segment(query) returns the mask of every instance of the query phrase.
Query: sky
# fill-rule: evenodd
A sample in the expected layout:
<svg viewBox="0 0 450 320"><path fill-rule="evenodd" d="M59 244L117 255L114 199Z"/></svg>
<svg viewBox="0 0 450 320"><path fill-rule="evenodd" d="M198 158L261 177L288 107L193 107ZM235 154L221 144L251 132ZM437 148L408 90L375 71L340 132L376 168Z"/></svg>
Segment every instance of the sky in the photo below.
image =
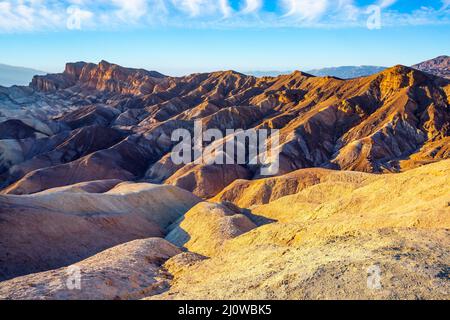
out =
<svg viewBox="0 0 450 320"><path fill-rule="evenodd" d="M411 65L441 55L450 55L450 0L202 0L0 0L0 63L33 68L50 72L61 72L66 62L80 61L97 62L104 60L130 67L136 67L159 71L169 75L177 75L218 70L257 71L286 71L348 65L367 65L390 66L397 64Z"/></svg>

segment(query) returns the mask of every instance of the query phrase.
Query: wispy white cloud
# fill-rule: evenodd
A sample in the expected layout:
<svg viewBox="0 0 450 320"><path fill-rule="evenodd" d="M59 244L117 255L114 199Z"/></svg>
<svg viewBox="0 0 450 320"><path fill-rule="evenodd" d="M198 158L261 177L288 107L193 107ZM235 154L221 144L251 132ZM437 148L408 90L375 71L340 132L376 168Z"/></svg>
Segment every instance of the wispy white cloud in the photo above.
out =
<svg viewBox="0 0 450 320"><path fill-rule="evenodd" d="M282 4L286 11L285 17L293 17L302 20L310 26L315 22L323 22L320 20L327 20L334 24L339 21L343 23L348 22L353 22L363 15L367 11L365 7L358 7L353 0L282 0ZM381 9L388 8L397 2L397 0L378 0L373 3Z"/></svg>
<svg viewBox="0 0 450 320"><path fill-rule="evenodd" d="M205 0L172 0L174 5L179 8L179 9L188 13L192 16L194 17L200 14L201 8L201 6L204 1Z"/></svg>
<svg viewBox="0 0 450 320"><path fill-rule="evenodd" d="M260 10L262 6L262 0L246 0L245 2L245 6L240 13L247 14L256 12Z"/></svg>
<svg viewBox="0 0 450 320"><path fill-rule="evenodd" d="M205 16L209 16L217 14L221 15L223 17L227 17L231 16L233 11L230 5L228 0L172 0L172 4L174 5L174 11L182 11L188 13L192 17Z"/></svg>
<svg viewBox="0 0 450 320"><path fill-rule="evenodd" d="M232 9L228 1L229 0L219 0L219 6L222 13L225 18L231 16L233 10Z"/></svg>
<svg viewBox="0 0 450 320"><path fill-rule="evenodd" d="M353 21L357 20L359 13L360 15L361 9L356 6L354 2L354 0L339 0L337 4L335 15L339 17L340 20L344 20Z"/></svg>
<svg viewBox="0 0 450 320"><path fill-rule="evenodd" d="M118 7L116 13L119 18L124 19L138 19L147 14L147 0L112 0L113 4Z"/></svg>
<svg viewBox="0 0 450 320"><path fill-rule="evenodd" d="M385 11L383 19L383 23L385 27L398 26L412 26L435 25L450 25L450 8L441 8L437 9L432 7L422 7L409 13L401 13L394 11Z"/></svg>
<svg viewBox="0 0 450 320"><path fill-rule="evenodd" d="M397 2L399 0L378 0L378 6L380 6L382 8L387 8L391 6Z"/></svg>
<svg viewBox="0 0 450 320"><path fill-rule="evenodd" d="M64 12L65 8L55 4L50 8L45 1L39 1L35 0L33 1L0 1L0 31L8 32L19 31L32 31L36 29L56 27L62 25L65 20L63 12Z"/></svg>
<svg viewBox="0 0 450 320"><path fill-rule="evenodd" d="M288 17L292 16L311 21L311 20L315 20L319 18L326 13L329 2L328 0L283 0L283 6L287 9L287 13L284 15Z"/></svg>
<svg viewBox="0 0 450 320"><path fill-rule="evenodd" d="M361 6L357 0L276 0L279 11L266 12L264 4L270 0L241 0L231 7L231 0L62 0L0 0L0 32L25 32L44 30L61 30L74 25L73 22L80 22L80 29L105 29L129 27L142 27L162 24L175 27L220 28L259 27L269 28L284 27L365 27L367 19L367 6ZM408 0L373 0L373 4L378 6L382 11L382 20L383 26L450 24L450 0L436 0L434 6L419 7L419 5L407 12L396 11L394 5L398 2Z"/></svg>

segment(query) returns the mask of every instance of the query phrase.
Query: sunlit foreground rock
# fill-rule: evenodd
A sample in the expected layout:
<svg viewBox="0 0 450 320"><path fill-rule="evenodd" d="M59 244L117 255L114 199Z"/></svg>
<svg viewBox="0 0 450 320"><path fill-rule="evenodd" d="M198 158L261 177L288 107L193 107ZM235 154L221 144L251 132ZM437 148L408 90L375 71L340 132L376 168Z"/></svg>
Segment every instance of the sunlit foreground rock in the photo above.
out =
<svg viewBox="0 0 450 320"><path fill-rule="evenodd" d="M92 249L91 258L60 261L63 268L20 277L0 283L0 298L17 299L305 299L448 299L450 291L449 277L450 215L450 161L446 160L398 174L380 175L320 169L301 170L281 177L252 181L237 181L213 200L218 202L202 202L194 206L199 200L176 188L121 184L103 195L83 194L86 198L76 204L82 213L89 197L125 196L129 200L145 191L148 205L143 219L125 226L109 220L96 229L95 240L104 239L101 229L117 231L114 236L139 228L145 228L148 217L155 217L160 234L148 235L167 238L141 240L114 247L112 242L104 242L105 247L113 247L98 254ZM50 257L52 252L58 253L55 257L73 252L82 239L93 239L75 232L63 241L38 242L39 237L18 232L25 215L15 211L16 220L2 229L2 243L9 244L9 256L25 256L31 261L42 255ZM70 265L81 267L81 290L69 291L65 283ZM162 203L178 204L181 198L188 203L183 208L188 212L175 214L173 218L163 220L172 210L154 209ZM42 195L20 198L33 200L35 206L42 205ZM61 192L60 199L71 199L75 194ZM2 226L13 215L2 215ZM175 193L177 199L167 200L167 193ZM28 210L27 201L22 200L22 210ZM75 203L68 201L67 208L76 209ZM147 188L158 191L156 197ZM73 228L70 223L64 223L65 228ZM11 230L6 237L3 230ZM30 246L22 238L36 245Z"/></svg>
<svg viewBox="0 0 450 320"><path fill-rule="evenodd" d="M161 292L167 285L170 275L160 271L161 264L169 258L181 252L177 247L160 238L152 238L143 240L136 240L107 250L80 262L75 265L50 271L17 278L6 282L0 285L0 297L10 299L135 299ZM81 277L78 284L74 278L79 267Z"/></svg>
<svg viewBox="0 0 450 320"><path fill-rule="evenodd" d="M302 170L286 176L277 178L251 182L239 181L221 196L237 203L259 203L251 208L253 214L277 220L230 240L207 260L187 261L174 257L166 263L167 269L174 277L170 290L152 299L373 299L449 299L450 290L449 275L450 256L448 250L450 243L450 160L418 168L402 174L378 175L320 170ZM208 249L209 243L205 240L203 247ZM237 194L232 193L233 188L240 189ZM294 182L300 176L303 183Z"/></svg>
<svg viewBox="0 0 450 320"><path fill-rule="evenodd" d="M165 229L174 222L200 200L189 192L172 186L144 184L122 183L107 192L100 194L88 193L81 190L52 190L39 194L28 196L0 196L0 281L17 276L61 267L84 259L110 247L133 240L154 237L165 237ZM99 187L100 182L93 182L93 184Z"/></svg>
<svg viewBox="0 0 450 320"><path fill-rule="evenodd" d="M213 255L221 250L223 246L227 241L256 228L256 225L246 216L239 212L234 211L224 205L202 202L190 210L180 221L168 235L166 239L181 247L184 247L193 252L204 255L209 256Z"/></svg>

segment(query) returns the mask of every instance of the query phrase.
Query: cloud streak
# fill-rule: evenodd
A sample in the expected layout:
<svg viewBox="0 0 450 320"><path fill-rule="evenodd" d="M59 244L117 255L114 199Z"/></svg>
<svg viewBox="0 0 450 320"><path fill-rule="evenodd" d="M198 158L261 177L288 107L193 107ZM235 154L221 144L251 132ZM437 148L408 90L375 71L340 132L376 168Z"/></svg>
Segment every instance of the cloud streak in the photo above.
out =
<svg viewBox="0 0 450 320"><path fill-rule="evenodd" d="M248 14L256 12L260 10L262 6L262 0L246 0L245 2L245 6L242 10L243 15L244 14Z"/></svg>
<svg viewBox="0 0 450 320"><path fill-rule="evenodd" d="M145 15L147 11L147 0L112 0L112 3L118 7L118 9L116 12L117 16L122 19L138 19Z"/></svg>
<svg viewBox="0 0 450 320"><path fill-rule="evenodd" d="M285 16L290 17L296 17L302 20L306 20L310 21L318 19L325 14L329 5L329 0L284 0L283 5L287 10Z"/></svg>
<svg viewBox="0 0 450 320"><path fill-rule="evenodd" d="M253 27L274 28L281 27L312 28L326 27L331 28L354 27L365 27L367 19L367 6L358 6L354 0L277 0L277 10L267 11L264 5L270 0L242 0L231 4L231 0L66 0L62 1L50 0L0 0L0 33L11 32L27 32L65 29L74 22L80 23L80 30L104 30L165 25L163 26L205 28L236 28ZM450 24L450 0L436 0L435 6L412 8L407 13L394 10L396 3L408 0L373 0L372 4L381 7L384 27L393 26Z"/></svg>

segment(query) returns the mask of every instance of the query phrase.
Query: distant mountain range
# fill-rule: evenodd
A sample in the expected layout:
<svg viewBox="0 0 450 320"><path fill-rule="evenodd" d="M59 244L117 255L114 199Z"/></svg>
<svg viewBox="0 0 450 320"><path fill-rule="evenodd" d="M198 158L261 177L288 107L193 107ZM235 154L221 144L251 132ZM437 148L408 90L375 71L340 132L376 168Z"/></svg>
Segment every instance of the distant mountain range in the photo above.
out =
<svg viewBox="0 0 450 320"><path fill-rule="evenodd" d="M386 67L376 66L343 66L339 67L331 67L309 70L304 72L312 75L321 77L330 76L345 79L349 79L368 76L381 72L386 69ZM0 64L0 86L27 85L31 82L34 75L45 75L45 72L29 68L11 66L2 64ZM450 78L450 57L445 55L411 66L412 68L435 75L447 78ZM278 70L266 71L260 70L258 71L251 71L243 72L244 74L257 77L266 77L264 76L276 77L283 75L291 74L294 70Z"/></svg>
<svg viewBox="0 0 450 320"><path fill-rule="evenodd" d="M446 78L450 79L450 57L448 56L439 56L439 57L429 60L426 61L413 66L415 69L435 75Z"/></svg>
<svg viewBox="0 0 450 320"><path fill-rule="evenodd" d="M262 71L249 71L243 72L244 74L257 77L268 77L266 76L272 77L276 77L282 75L290 74L293 72L292 70L288 71L275 71L277 70L271 71L264 71L260 70Z"/></svg>
<svg viewBox="0 0 450 320"><path fill-rule="evenodd" d="M366 76L372 75L380 72L386 69L386 67L372 66L343 66L341 67L333 67L317 69L309 70L304 72L312 75L321 77L330 76L339 78L344 79L348 79ZM267 76L276 77L278 76L292 73L292 71L250 71L245 73L246 74L258 77L262 77Z"/></svg>
<svg viewBox="0 0 450 320"><path fill-rule="evenodd" d="M319 77L330 76L335 77L343 79L348 79L369 76L381 72L386 69L386 67L374 66L344 66L340 67L334 67L310 70L306 72L315 76L321 76Z"/></svg>
<svg viewBox="0 0 450 320"><path fill-rule="evenodd" d="M28 68L11 66L2 64L0 64L0 86L8 87L15 85L27 85L32 81L33 76L38 75L43 75L47 73L45 72Z"/></svg>
<svg viewBox="0 0 450 320"><path fill-rule="evenodd" d="M304 72L312 75L321 77L330 76L345 79L349 79L368 76L381 72L386 69L386 67L376 66L343 66L339 67L333 67L309 70ZM450 79L450 57L445 55L411 66L412 68L431 74ZM243 72L248 75L259 77L269 76L274 77L292 73L292 71L248 71L250 72Z"/></svg>

